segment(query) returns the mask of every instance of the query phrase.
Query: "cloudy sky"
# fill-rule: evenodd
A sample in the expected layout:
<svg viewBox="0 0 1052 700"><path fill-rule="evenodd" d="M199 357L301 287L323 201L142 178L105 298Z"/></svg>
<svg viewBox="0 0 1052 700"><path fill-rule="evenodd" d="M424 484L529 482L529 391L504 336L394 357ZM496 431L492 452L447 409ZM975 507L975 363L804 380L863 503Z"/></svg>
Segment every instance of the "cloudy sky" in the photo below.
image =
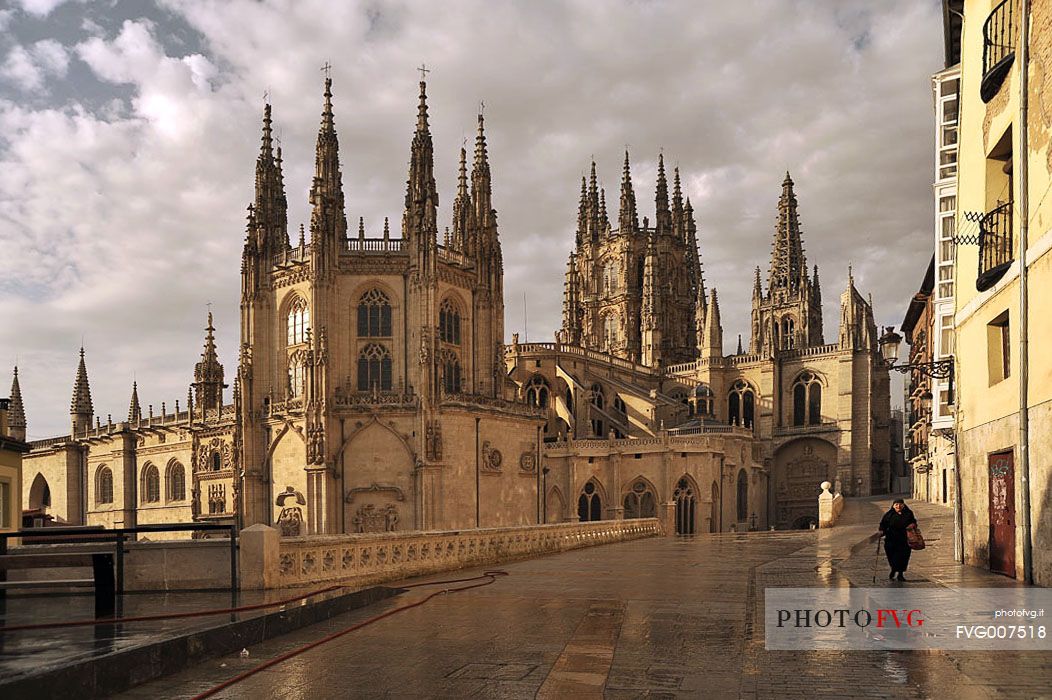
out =
<svg viewBox="0 0 1052 700"><path fill-rule="evenodd" d="M523 295L527 297L530 340L550 340L560 321L563 270L574 230L580 177L594 155L606 190L617 193L623 149L630 148L641 215L652 216L656 154L679 166L697 215L706 283L719 289L727 352L747 329L753 267L767 268L781 181L787 168L796 180L807 260L820 266L828 341L836 336L839 297L851 261L862 293L872 293L879 323L898 323L921 278L931 249L932 112L929 77L941 67L941 24L938 0L781 0L601 2L242 0L2 0L0 12L0 384L6 390L10 367L18 361L32 439L68 431L68 409L78 350L83 339L97 414L125 417L133 377L145 404L183 400L201 347L207 303L213 303L223 363L233 375L238 331L239 260L258 144L263 93L268 91L284 150L291 231L308 219L307 194L321 103L323 63L331 62L349 221L364 217L368 235L378 235L385 215L399 221L415 111L417 66L427 63L442 223L448 223L459 146L472 135L479 102L484 101L506 271L507 334L523 331Z"/></svg>

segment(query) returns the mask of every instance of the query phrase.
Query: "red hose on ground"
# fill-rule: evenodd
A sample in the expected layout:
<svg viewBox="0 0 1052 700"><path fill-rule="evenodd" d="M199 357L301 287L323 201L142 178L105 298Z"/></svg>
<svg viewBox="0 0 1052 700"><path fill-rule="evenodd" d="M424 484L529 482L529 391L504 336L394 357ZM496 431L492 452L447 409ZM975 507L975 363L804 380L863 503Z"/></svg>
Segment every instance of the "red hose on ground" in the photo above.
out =
<svg viewBox="0 0 1052 700"><path fill-rule="evenodd" d="M184 618L243 612L279 606L298 601L306 598L346 587L342 585L335 585L293 597L275 601L237 607L175 613L114 618L90 619L60 622L29 624L0 627L0 635L7 632L96 625Z"/></svg>
<svg viewBox="0 0 1052 700"><path fill-rule="evenodd" d="M314 648L400 612L424 605L433 598L444 594L464 591L479 587L491 585L500 576L508 576L505 570L484 571L480 576L468 578L427 582L399 587L407 588L473 581L488 579L484 582L458 588L437 591L416 602L392 609L310 643L280 655L227 680L200 694L195 696L190 700L202 700L258 673Z"/></svg>

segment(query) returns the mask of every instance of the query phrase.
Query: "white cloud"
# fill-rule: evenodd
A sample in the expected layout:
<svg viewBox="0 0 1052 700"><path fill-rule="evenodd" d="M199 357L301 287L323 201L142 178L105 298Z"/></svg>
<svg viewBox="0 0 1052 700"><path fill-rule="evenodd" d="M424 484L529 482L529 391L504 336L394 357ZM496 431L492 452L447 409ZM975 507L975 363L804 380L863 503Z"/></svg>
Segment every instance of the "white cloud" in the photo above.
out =
<svg viewBox="0 0 1052 700"><path fill-rule="evenodd" d="M575 224L579 178L594 153L615 218L623 147L630 144L640 215L652 216L656 154L663 146L668 162L679 164L697 216L707 283L719 288L728 352L747 325L753 266L766 269L782 175L794 171L809 262L821 265L828 337L836 336L837 301L851 259L862 293L873 292L880 322L894 322L919 281L930 250L931 111L928 76L939 67L941 28L936 3L895 0L870 4L866 13L843 13L841 3L762 0L698 7L696 3L452 2L331 3L320 0L164 0L164 6L200 34L201 52L176 51L173 26L136 18L109 35L100 27L73 50L98 79L131 94L90 111L75 104L31 108L0 98L0 241L19 277L0 281L0 346L23 356L21 376L33 436L62 430L82 332L98 413L124 412L134 371L146 404L183 398L200 348L205 302L215 302L222 359L233 372L238 329L239 256L258 143L261 94L268 89L284 148L291 231L309 218L308 193L321 100L321 64L331 60L349 220L364 216L371 236L387 217L399 222L416 98L416 66L426 61L443 225L449 221L458 147L472 138L478 101L484 99L506 271L507 333L522 330L522 291L528 291L531 339L548 339L559 322L563 271ZM9 81L35 90L68 69L53 45L12 48L1 69Z"/></svg>
<svg viewBox="0 0 1052 700"><path fill-rule="evenodd" d="M46 78L51 77L61 78L67 74L69 58L66 48L54 40L47 39L36 42L28 49L21 45L13 46L0 68L0 75L26 92L36 92L44 89Z"/></svg>
<svg viewBox="0 0 1052 700"><path fill-rule="evenodd" d="M69 0L15 0L22 8L26 12L39 17L45 17L51 13L54 9L68 1Z"/></svg>

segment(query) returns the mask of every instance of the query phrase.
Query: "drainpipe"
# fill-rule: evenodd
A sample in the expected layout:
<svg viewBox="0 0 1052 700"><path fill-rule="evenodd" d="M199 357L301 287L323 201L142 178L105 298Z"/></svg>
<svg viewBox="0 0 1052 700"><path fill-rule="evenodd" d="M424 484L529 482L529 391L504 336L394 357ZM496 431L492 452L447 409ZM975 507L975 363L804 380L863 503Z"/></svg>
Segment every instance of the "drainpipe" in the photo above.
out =
<svg viewBox="0 0 1052 700"><path fill-rule="evenodd" d="M1026 260L1029 216L1028 197L1028 83L1030 0L1021 0L1021 34L1019 48L1020 88L1019 131L1020 135L1019 172L1019 213L1020 221L1016 257L1019 270L1019 347L1020 357L1019 388L1019 450L1020 456L1023 563L1024 583L1033 584L1033 573L1031 525L1028 392L1028 273Z"/></svg>

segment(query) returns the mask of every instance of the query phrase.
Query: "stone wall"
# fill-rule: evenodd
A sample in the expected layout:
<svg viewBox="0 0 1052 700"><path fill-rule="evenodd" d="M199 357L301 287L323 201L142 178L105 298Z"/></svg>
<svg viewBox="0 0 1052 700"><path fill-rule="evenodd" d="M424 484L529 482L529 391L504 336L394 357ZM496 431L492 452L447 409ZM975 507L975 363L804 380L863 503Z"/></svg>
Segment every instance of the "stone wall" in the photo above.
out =
<svg viewBox="0 0 1052 700"><path fill-rule="evenodd" d="M640 519L628 521L608 521L451 531L316 536L296 538L279 538L275 530L259 524L242 531L241 560L242 588L250 589L307 586L336 582L359 586L479 565L493 564L525 557L556 553L577 548L662 535L658 519Z"/></svg>

